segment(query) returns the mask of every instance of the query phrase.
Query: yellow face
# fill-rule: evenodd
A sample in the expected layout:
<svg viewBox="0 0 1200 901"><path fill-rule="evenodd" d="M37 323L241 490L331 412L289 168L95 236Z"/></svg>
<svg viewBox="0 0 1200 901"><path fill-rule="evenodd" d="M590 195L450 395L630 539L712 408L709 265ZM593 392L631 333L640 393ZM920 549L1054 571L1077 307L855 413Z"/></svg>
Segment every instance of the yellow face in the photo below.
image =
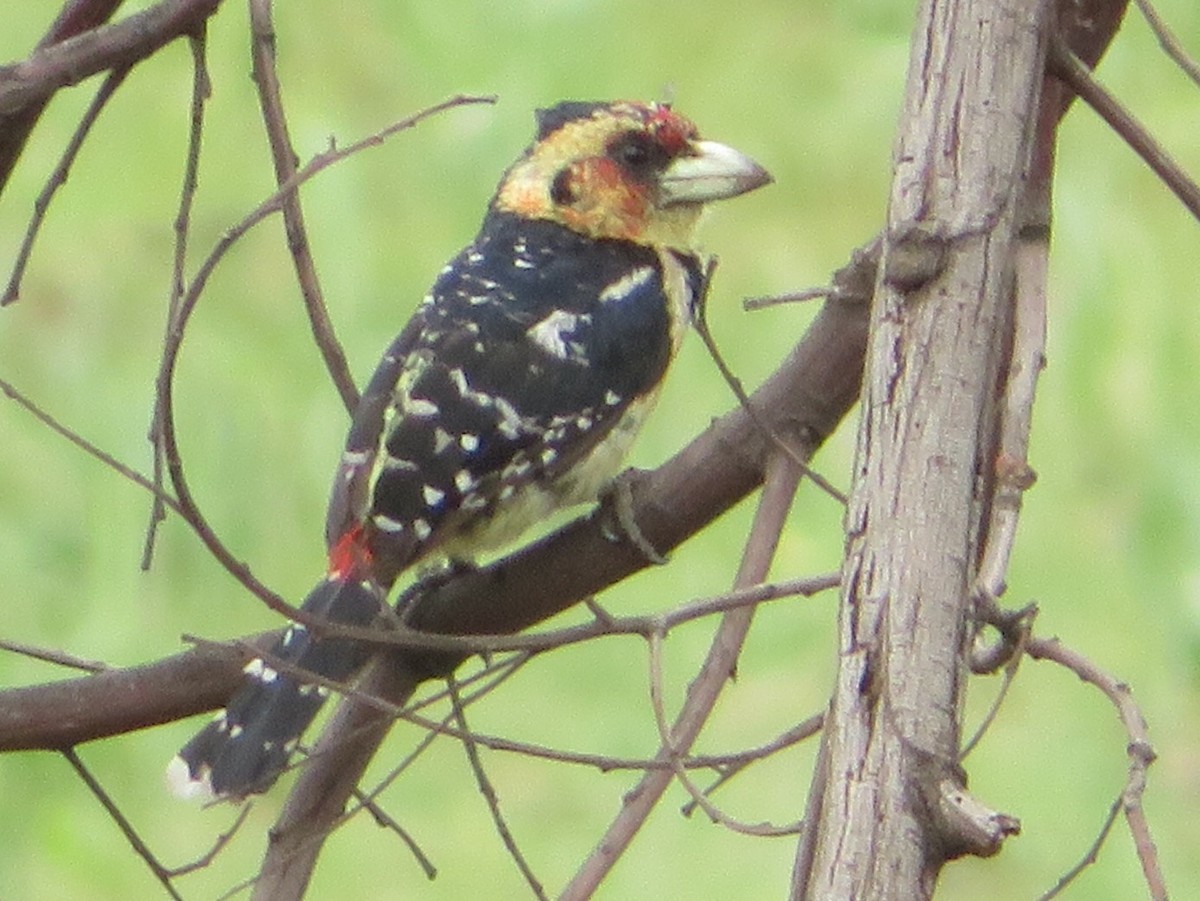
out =
<svg viewBox="0 0 1200 901"><path fill-rule="evenodd" d="M552 220L585 235L684 249L689 248L705 202L750 190L770 180L766 171L732 149L699 140L694 124L665 105L620 102L596 108L590 115L566 120L542 139L509 169L497 193L496 207L525 217ZM716 147L719 161L710 152Z"/></svg>

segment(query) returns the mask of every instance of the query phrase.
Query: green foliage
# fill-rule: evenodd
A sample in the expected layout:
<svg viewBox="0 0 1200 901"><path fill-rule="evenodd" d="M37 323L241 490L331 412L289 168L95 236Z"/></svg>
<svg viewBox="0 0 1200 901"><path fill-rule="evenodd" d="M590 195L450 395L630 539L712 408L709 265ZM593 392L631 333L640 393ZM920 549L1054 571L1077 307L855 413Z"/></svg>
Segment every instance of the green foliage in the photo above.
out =
<svg viewBox="0 0 1200 901"><path fill-rule="evenodd" d="M904 78L911 4L885 0L837 4L759 0L728 6L524 1L505 4L311 4L277 9L282 77L294 140L302 157L355 139L454 92L498 93L499 106L455 111L326 172L304 194L308 221L331 311L361 382L442 263L471 236L500 171L529 139L532 109L564 98L671 97L708 135L740 146L774 171L777 186L716 210L703 238L722 259L710 320L734 368L750 386L771 371L812 315L802 307L743 314L739 298L817 285L883 222L893 132ZM1087 109L1074 110L1064 131L1056 198L1049 365L1041 384L1032 461L1041 478L1028 498L1008 600L1041 604L1040 632L1057 635L1133 685L1160 755L1145 803L1169 880L1179 894L1200 883L1200 755L1200 516L1198 376L1197 224ZM100 122L51 212L18 304L0 311L0 374L95 443L143 471L188 121L189 57L182 43L135 70ZM323 505L346 419L309 336L278 220L244 240L217 272L186 340L178 381L182 447L195 494L224 539L269 585L295 598L320 570ZM165 523L151 573L137 570L149 498L6 403L0 405L0 585L4 585L4 636L122 665L177 652L181 632L223 638L270 626L275 619L220 570L178 520ZM1125 775L1124 736L1109 705L1075 679L1047 665L1027 662L989 737L968 763L975 792L1023 820L1024 830L995 860L954 863L944 874L945 897L1028 898L1047 888L1086 851ZM444 739L385 795L385 806L413 832L442 872L428 885L394 837L360 818L329 844L312 897L524 897L525 889L496 837L459 747ZM66 763L46 753L0 757L5 840L0 846L0 885L5 898L153 898L158 887ZM646 650L638 641L614 639L542 659L471 713L475 729L555 746L631 756L651 754L657 742L646 694ZM764 742L822 706L834 667L834 599L775 603L761 614L741 668L700 746L716 753ZM788 840L749 839L674 813L685 798L676 788L601 891L602 898L783 897L795 846ZM251 81L243 7L227 3L209 31L213 83L190 257L192 270L218 237L273 189ZM517 840L552 892L564 883L611 817L634 777L484 752ZM162 791L160 770L195 725L183 722L79 750L166 863L188 861L233 819L229 810L193 810ZM1200 172L1196 91L1159 54L1143 23L1133 16L1100 72L1193 172ZM602 599L615 612L647 611L724 589L732 578L750 509L745 505L677 554L671 566L639 577ZM733 403L698 341L688 346L634 462L653 466ZM12 258L33 200L85 105L92 82L54 99L0 206L0 260ZM791 821L802 808L813 748L801 747L737 779L715 799L743 820ZM836 568L841 545L837 505L805 486L775 572L782 577ZM211 869L180 884L187 897L211 897L253 872L282 790L257 803L243 834ZM1143 895L1138 864L1122 828L1067 898L1123 898ZM675 704L708 643L709 626L691 625L667 642L668 702ZM0 57L21 59L46 24L47 7L27 3L6 12ZM4 654L0 682L8 687L63 677L62 670ZM850 422L817 461L834 483L846 485L854 433ZM1160 4L1181 36L1200 34L1194 3ZM375 767L380 775L420 737L402 726ZM980 680L969 708L976 722L996 680Z"/></svg>

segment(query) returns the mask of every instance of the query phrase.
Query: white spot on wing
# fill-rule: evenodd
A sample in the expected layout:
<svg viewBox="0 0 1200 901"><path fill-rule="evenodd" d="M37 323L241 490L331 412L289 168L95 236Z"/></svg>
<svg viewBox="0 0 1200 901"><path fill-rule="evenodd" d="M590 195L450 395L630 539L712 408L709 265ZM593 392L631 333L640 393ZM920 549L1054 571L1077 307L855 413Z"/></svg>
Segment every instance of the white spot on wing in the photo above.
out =
<svg viewBox="0 0 1200 901"><path fill-rule="evenodd" d="M420 417L425 416L435 416L438 412L438 408L436 404L426 399L422 398L409 397L404 401L403 408L406 414Z"/></svg>
<svg viewBox="0 0 1200 901"><path fill-rule="evenodd" d="M579 316L564 310L555 310L527 330L526 334L532 341L553 356L563 359L569 359L573 354L573 348L569 347L564 335L574 330L578 324Z"/></svg>
<svg viewBox="0 0 1200 901"><path fill-rule="evenodd" d="M417 471L420 467L414 462L406 459L388 456L383 460L383 469L387 470L408 471Z"/></svg>
<svg viewBox="0 0 1200 901"><path fill-rule="evenodd" d="M503 418L498 425L498 430L507 437L515 438L521 435L523 419L512 404L502 397L494 397L493 402L497 410Z"/></svg>
<svg viewBox="0 0 1200 901"><path fill-rule="evenodd" d="M469 494L462 500L462 509L468 511L474 511L485 508L488 502L487 498L479 494Z"/></svg>
<svg viewBox="0 0 1200 901"><path fill-rule="evenodd" d="M413 521L413 529L419 540L426 540L432 533L431 525L425 520L419 518Z"/></svg>
<svg viewBox="0 0 1200 901"><path fill-rule="evenodd" d="M440 503L445 498L445 492L429 484L425 484L422 488L422 492L424 500L427 506L432 507Z"/></svg>
<svg viewBox="0 0 1200 901"><path fill-rule="evenodd" d="M599 299L602 303L621 301L633 293L653 277L654 271L650 266L641 266L619 279L611 283L600 292Z"/></svg>
<svg viewBox="0 0 1200 901"><path fill-rule="evenodd" d="M465 396L471 391L464 372L460 367L449 370L448 375L458 390L461 396Z"/></svg>
<svg viewBox="0 0 1200 901"><path fill-rule="evenodd" d="M265 667L263 660L259 658L254 658L247 663L243 668L243 673L254 678L259 678ZM225 713L222 711L221 716Z"/></svg>
<svg viewBox="0 0 1200 901"><path fill-rule="evenodd" d="M405 527L405 523L382 514L375 514L372 518L372 522L382 531L391 533L395 533L403 531Z"/></svg>
<svg viewBox="0 0 1200 901"><path fill-rule="evenodd" d="M448 432L440 426L436 426L434 432L434 440L433 453L438 454L455 443L454 437Z"/></svg>

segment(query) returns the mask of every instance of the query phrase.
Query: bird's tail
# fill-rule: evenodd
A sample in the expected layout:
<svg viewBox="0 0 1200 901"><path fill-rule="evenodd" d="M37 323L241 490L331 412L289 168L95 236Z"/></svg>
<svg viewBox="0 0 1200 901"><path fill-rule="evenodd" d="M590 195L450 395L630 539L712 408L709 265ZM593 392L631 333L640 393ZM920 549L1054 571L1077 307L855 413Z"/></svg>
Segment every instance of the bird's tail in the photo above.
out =
<svg viewBox="0 0 1200 901"><path fill-rule="evenodd" d="M351 677L366 661L371 649L360 642L342 638L316 638L302 625L294 622L270 651L269 660L290 665L286 674L262 658L254 658L245 668L246 680L221 712L182 748L168 768L168 782L173 792L182 797L205 797L211 799L238 799L268 790L284 769L301 736L315 716L329 692L325 686L301 680L293 672L298 668L339 683ZM370 579L336 571L312 590L300 609L332 623L365 627L376 619L386 600L386 590Z"/></svg>

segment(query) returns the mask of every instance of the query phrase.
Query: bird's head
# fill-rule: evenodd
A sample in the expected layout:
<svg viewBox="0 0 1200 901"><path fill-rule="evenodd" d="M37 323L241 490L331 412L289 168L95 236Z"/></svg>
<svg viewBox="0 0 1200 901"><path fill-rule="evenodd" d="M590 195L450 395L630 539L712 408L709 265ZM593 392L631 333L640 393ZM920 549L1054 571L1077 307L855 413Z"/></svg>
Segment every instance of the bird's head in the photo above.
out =
<svg viewBox="0 0 1200 901"><path fill-rule="evenodd" d="M726 145L700 139L694 124L665 104L633 102L595 103L565 102L537 113L538 134L532 146L506 171L494 201L495 208L529 218L552 220L589 237L617 239L687 249L703 208L710 201L733 197L770 183L771 175L746 155Z"/></svg>

